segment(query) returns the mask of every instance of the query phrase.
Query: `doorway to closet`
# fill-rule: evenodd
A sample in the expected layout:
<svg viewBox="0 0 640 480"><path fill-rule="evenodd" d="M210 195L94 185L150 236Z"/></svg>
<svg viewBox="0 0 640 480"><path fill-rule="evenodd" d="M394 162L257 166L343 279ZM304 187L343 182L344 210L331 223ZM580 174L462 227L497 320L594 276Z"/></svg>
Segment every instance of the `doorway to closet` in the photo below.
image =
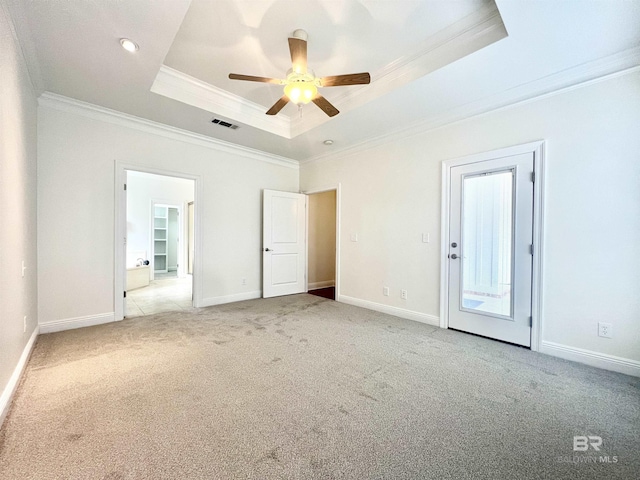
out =
<svg viewBox="0 0 640 480"><path fill-rule="evenodd" d="M336 296L335 288L336 282L336 190L331 190L307 195L308 225L308 273L308 293L330 299L335 300Z"/></svg>

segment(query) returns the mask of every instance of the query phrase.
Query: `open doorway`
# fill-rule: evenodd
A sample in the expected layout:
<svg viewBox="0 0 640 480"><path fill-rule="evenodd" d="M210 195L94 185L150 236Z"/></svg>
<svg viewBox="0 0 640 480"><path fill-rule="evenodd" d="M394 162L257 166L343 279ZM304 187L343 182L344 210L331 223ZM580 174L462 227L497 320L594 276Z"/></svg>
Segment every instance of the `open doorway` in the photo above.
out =
<svg viewBox="0 0 640 480"><path fill-rule="evenodd" d="M336 228L337 224L336 217L336 190L329 190L308 195L308 250L307 254L308 260L308 293L330 299L336 300Z"/></svg>
<svg viewBox="0 0 640 480"><path fill-rule="evenodd" d="M193 235L193 228L189 229L189 204L193 205L195 194L194 180L130 170L126 170L126 266L124 316L129 318L163 312L189 310L193 307L193 285L192 276L188 268L190 235Z"/></svg>

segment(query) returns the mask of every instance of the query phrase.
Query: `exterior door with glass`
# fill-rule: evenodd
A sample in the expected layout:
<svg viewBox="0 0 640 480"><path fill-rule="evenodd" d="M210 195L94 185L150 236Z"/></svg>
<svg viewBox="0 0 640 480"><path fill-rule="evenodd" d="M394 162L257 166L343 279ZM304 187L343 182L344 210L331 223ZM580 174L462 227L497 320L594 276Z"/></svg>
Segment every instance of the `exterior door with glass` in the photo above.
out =
<svg viewBox="0 0 640 480"><path fill-rule="evenodd" d="M531 347L531 303L532 285L534 162L533 152L459 166L451 167L448 262L449 266L449 327L460 330L524 346Z"/></svg>

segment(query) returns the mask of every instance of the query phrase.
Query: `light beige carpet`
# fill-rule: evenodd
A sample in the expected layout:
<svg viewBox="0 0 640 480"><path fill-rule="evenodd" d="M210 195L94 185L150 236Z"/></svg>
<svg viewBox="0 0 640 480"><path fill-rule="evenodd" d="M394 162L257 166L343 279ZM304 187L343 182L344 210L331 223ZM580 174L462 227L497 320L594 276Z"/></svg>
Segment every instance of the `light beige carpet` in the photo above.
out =
<svg viewBox="0 0 640 480"><path fill-rule="evenodd" d="M40 337L0 436L0 479L394 479L631 479L640 477L640 400L638 379L583 366L478 337L441 329L307 295L250 301L182 313L161 314ZM573 436L601 436L600 451L573 452Z"/></svg>

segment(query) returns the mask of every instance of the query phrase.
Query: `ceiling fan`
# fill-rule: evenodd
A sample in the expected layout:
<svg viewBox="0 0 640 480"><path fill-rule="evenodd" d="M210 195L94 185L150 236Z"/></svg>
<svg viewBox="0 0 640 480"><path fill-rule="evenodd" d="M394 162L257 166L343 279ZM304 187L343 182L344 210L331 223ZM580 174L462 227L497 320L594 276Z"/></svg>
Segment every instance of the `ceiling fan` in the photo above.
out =
<svg viewBox="0 0 640 480"><path fill-rule="evenodd" d="M331 118L340 112L318 92L318 87L346 86L370 83L370 74L366 72L362 73L322 77L316 77L312 70L307 69L307 32L298 28L288 40L292 63L292 68L287 71L286 79L282 79L235 74L228 74L231 79L284 85L284 94L265 114L270 115L275 115L290 101L299 105L313 102Z"/></svg>

